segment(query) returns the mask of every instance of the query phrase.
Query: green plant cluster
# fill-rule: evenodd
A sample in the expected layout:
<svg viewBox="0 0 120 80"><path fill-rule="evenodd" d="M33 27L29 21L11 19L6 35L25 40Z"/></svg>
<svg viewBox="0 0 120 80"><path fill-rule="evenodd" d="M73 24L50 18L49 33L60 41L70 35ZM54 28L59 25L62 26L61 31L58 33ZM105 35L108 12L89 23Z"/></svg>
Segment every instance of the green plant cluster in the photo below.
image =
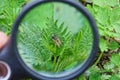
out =
<svg viewBox="0 0 120 80"><path fill-rule="evenodd" d="M120 58L119 54L120 40L120 5L119 0L82 0L83 3L90 12L95 19L99 29L100 39L100 43L98 55L98 58L93 66L87 71L86 71L85 75L81 76L79 79L85 80L89 79L90 80L119 80L120 78Z"/></svg>
<svg viewBox="0 0 120 80"><path fill-rule="evenodd" d="M70 69L74 67L78 64L82 63L88 56L91 50L92 42L92 37L90 28L88 26L80 28L80 32L79 32L75 34L71 34L71 32L67 30L69 29L63 25L65 24L63 23L59 25L61 26L58 26L58 20L57 20L54 22L48 18L47 17L47 21L46 26L48 27L42 28L41 28L37 26L36 25L32 26L28 24L23 24L20 26L19 33L18 41L19 46L19 50L21 54L22 57L26 63L37 71L59 72L65 70ZM55 36L58 39L54 39ZM54 40L58 40L57 42ZM33 35L28 35L31 34ZM29 25L29 29L28 27ZM24 29L21 29L22 28Z"/></svg>
<svg viewBox="0 0 120 80"><path fill-rule="evenodd" d="M55 17L54 15L54 13L57 10L53 8L57 6L58 5L69 8L72 13L74 10L74 8L70 8L70 7L66 5L60 4L57 3L57 4L51 4L39 6L28 13L28 14L23 20L20 26L19 25L18 42L18 47L20 54L22 57L22 58L30 67L38 72L42 71L45 72L57 72L64 71L70 69L71 69L77 65L78 64L82 64L87 57L88 57L92 47L92 40L93 42L90 26L89 28L88 21L84 18L86 17L81 17L82 19L81 21L85 22L87 24L81 24L80 29L73 33L72 31L68 30L70 26L66 26L66 23L68 19L67 18L65 23L64 21L65 19L60 20L59 18L56 20L53 18ZM46 14L46 9L50 9L49 10ZM61 18L64 13L62 12L63 13L61 16L57 16L60 17ZM35 15L36 11L38 13ZM52 14L54 17L52 17L51 18ZM34 16L32 19L31 16ZM74 21L72 24L74 23L75 25ZM80 26L77 24L76 24L76 25ZM69 24L71 25L70 22ZM54 11L52 10L54 9ZM39 14L40 12L40 16ZM63 20L63 22L61 21ZM35 24L34 22L35 20ZM42 12L44 13L41 13Z"/></svg>
<svg viewBox="0 0 120 80"><path fill-rule="evenodd" d="M25 1L23 0L3 0L5 1L1 0L0 1L0 30L4 31L6 34L10 34L11 28L11 27L13 23L16 18L16 17L19 13L21 9L23 4L24 4Z"/></svg>
<svg viewBox="0 0 120 80"><path fill-rule="evenodd" d="M70 68L76 65L80 59L79 59L78 55L74 55L74 53L79 53L79 48L81 48L82 52L85 53L87 52L83 52L90 49L91 42L90 44L86 43L92 41L92 38L91 40L88 32L90 32L91 33L89 28L81 28L81 31L77 34L67 34L71 32L69 32L63 22L59 25L57 24L59 20L54 21L53 19L52 25L49 25L51 20L48 17L46 25L48 29L37 29L38 25L29 25L28 23L20 25L25 28L20 28L20 31L24 33L24 35L20 34L20 38L17 40L22 42L20 43L23 43L19 45L20 51L21 54L27 64L32 67L37 71L41 70L41 68L48 71L52 71L57 72L66 69ZM98 58L93 66L83 74L83 75L76 79L77 80L119 80L120 78L120 51L119 47L120 41L120 4L119 0L78 0L83 3L95 19L99 29L100 37L100 43L98 55ZM12 25L16 17L19 13L23 7L30 0L0 0L0 30L4 31L6 34L10 34L11 28ZM62 41L60 45L56 44L52 39L53 36L56 36ZM25 26L32 26L30 30ZM35 36L36 37L40 37L39 40L36 40ZM37 34L35 32L39 31L37 32L41 31L40 34ZM68 63L72 65L66 66L68 65L65 63ZM45 66L51 65L52 63L52 66L47 67ZM39 52L43 53L45 54L39 54ZM38 43L42 44L43 45L38 45ZM75 56L71 58L70 57L70 56ZM82 44L77 44L80 42ZM32 35L35 34L36 34L36 36ZM30 53L34 53L35 54L30 54ZM34 59L34 63L32 62ZM72 64L72 60L74 63ZM107 59L103 59L106 58L107 56ZM31 35L27 35L30 34L32 34ZM24 44L28 43L27 44L27 45ZM68 55L69 52L70 55ZM50 43L45 43L48 42ZM69 46L72 45L71 47ZM34 46L36 47L31 47ZM57 49L60 48L59 50ZM64 53L65 53L67 54L63 54ZM57 66L54 65L56 64Z"/></svg>

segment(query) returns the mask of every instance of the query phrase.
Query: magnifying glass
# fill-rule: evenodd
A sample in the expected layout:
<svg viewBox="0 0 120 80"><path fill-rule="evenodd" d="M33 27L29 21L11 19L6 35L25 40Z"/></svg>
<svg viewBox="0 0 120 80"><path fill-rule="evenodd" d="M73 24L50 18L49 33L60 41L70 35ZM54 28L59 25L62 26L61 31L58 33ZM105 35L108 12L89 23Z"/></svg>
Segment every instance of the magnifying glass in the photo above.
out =
<svg viewBox="0 0 120 80"><path fill-rule="evenodd" d="M40 80L69 80L77 77L83 73L84 71L90 67L96 55L98 48L99 39L98 32L96 24L94 20L91 16L89 12L85 9L83 5L75 1L71 0L37 0L32 2L25 6L17 18L13 26L10 38L7 44L6 45L2 50L0 56L0 60L2 65L3 65L7 67L3 70L4 66L2 68L0 64L1 71L0 74L1 79L5 80L5 79L7 75L10 80L16 79L25 78L30 78ZM9 73L9 75L6 74Z"/></svg>

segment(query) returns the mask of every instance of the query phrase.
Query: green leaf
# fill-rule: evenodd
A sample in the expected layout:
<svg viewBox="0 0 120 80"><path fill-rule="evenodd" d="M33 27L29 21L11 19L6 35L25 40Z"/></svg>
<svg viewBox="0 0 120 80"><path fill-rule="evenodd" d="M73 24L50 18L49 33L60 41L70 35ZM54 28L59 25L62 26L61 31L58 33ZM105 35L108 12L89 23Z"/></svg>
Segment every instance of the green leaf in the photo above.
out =
<svg viewBox="0 0 120 80"><path fill-rule="evenodd" d="M101 80L109 80L111 77L111 75L103 74L101 76Z"/></svg>
<svg viewBox="0 0 120 80"><path fill-rule="evenodd" d="M119 0L104 0L106 1L106 5L108 5L114 7L118 5L119 5Z"/></svg>
<svg viewBox="0 0 120 80"><path fill-rule="evenodd" d="M96 6L97 5L101 7L110 6L115 7L113 6L119 5L119 1L117 0L93 0L93 2Z"/></svg>
<svg viewBox="0 0 120 80"><path fill-rule="evenodd" d="M116 75L112 75L110 79L108 80L119 80L120 78L119 79Z"/></svg>
<svg viewBox="0 0 120 80"><path fill-rule="evenodd" d="M110 21L112 25L113 23L113 25L117 23L118 22L120 22L120 16L119 11L120 13L120 7L118 5L117 7L110 9Z"/></svg>
<svg viewBox="0 0 120 80"><path fill-rule="evenodd" d="M106 5L105 2L107 0L92 0L94 4L99 6L102 7Z"/></svg>
<svg viewBox="0 0 120 80"><path fill-rule="evenodd" d="M89 78L89 80L100 80L100 78L101 74L97 72L92 72L92 73Z"/></svg>
<svg viewBox="0 0 120 80"><path fill-rule="evenodd" d="M103 53L103 51L107 51L108 49L107 41L101 38L100 41L100 49Z"/></svg>
<svg viewBox="0 0 120 80"><path fill-rule="evenodd" d="M113 54L111 58L110 59L110 60L114 65L119 67L120 65L120 53L118 54Z"/></svg>
<svg viewBox="0 0 120 80"><path fill-rule="evenodd" d="M108 62L104 65L104 69L108 71L112 71L110 70L114 69L115 66L113 66L115 65L110 62Z"/></svg>
<svg viewBox="0 0 120 80"><path fill-rule="evenodd" d="M115 41L113 41L109 43L108 48L112 50L114 50L118 48L119 46L119 44Z"/></svg>
<svg viewBox="0 0 120 80"><path fill-rule="evenodd" d="M110 11L109 7L104 8L98 7L97 8L98 10L95 16L96 19L99 24L102 24L103 27L107 27L109 24L109 18L110 14L109 9Z"/></svg>

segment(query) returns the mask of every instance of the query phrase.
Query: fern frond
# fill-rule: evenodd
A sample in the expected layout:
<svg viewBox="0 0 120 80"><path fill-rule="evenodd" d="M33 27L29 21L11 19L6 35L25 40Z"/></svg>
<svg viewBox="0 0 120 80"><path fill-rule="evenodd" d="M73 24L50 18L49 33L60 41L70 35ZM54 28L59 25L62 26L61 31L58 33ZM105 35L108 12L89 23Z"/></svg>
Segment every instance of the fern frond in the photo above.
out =
<svg viewBox="0 0 120 80"><path fill-rule="evenodd" d="M54 22L48 18L47 19L46 27L42 28L39 27L41 26L25 24L20 25L23 27L19 29L21 33L20 34L19 36L21 36L18 42L22 42L19 44L23 44L25 46L23 47L30 50L28 51L27 51L23 54L20 55L32 56L31 57L28 57L31 58L32 62L30 65L36 70L38 71L42 71L59 72L65 70L70 69L76 66L84 61L88 56L90 52L92 44L92 36L90 28L88 26L84 27L82 27L78 33L74 34L72 34L69 30L68 32L68 27L63 24L65 23L60 23L62 24L58 25L58 20L57 20ZM27 58L26 57L22 57L26 59L27 59ZM26 60L26 64L27 62L27 60ZM49 67L48 65L49 63Z"/></svg>

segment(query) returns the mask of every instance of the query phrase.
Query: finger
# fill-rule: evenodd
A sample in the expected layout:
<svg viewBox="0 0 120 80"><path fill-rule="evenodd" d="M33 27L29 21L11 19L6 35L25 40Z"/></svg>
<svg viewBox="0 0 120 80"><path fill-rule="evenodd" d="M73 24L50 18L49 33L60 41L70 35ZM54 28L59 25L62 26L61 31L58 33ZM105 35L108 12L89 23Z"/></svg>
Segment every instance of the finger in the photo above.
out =
<svg viewBox="0 0 120 80"><path fill-rule="evenodd" d="M0 49L5 45L8 39L7 35L2 32L0 32Z"/></svg>

